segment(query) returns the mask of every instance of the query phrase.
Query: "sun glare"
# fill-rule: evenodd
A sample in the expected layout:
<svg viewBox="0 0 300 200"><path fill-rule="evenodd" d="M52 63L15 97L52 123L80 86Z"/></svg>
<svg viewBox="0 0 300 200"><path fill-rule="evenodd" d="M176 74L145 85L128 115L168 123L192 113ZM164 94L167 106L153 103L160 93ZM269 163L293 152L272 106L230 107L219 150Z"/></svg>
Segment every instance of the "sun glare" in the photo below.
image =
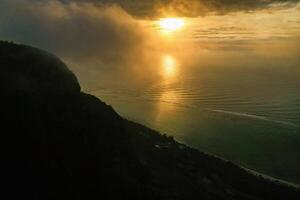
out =
<svg viewBox="0 0 300 200"><path fill-rule="evenodd" d="M163 57L163 62L164 72L165 76L169 76L167 77L173 76L176 72L176 63L173 57L169 55L167 55Z"/></svg>
<svg viewBox="0 0 300 200"><path fill-rule="evenodd" d="M175 18L164 18L159 21L159 25L162 30L170 32L177 30L183 27L184 25L184 21L183 19Z"/></svg>

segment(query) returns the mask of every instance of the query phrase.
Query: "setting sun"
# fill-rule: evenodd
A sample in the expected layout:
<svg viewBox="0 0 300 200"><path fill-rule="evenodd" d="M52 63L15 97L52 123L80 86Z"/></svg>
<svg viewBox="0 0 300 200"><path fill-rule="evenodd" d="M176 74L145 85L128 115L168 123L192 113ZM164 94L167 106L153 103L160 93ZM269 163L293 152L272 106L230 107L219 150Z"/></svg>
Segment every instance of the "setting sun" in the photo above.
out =
<svg viewBox="0 0 300 200"><path fill-rule="evenodd" d="M166 31L174 31L179 29L183 27L184 25L184 20L177 18L164 18L159 21L159 24L160 28Z"/></svg>
<svg viewBox="0 0 300 200"><path fill-rule="evenodd" d="M96 199L117 200L135 199L148 200L191 200L195 199L210 200L214 199L235 200L300 200L300 0L0 0L0 138L1 156L0 175L2 183L0 196L16 199L75 199L92 200Z"/></svg>

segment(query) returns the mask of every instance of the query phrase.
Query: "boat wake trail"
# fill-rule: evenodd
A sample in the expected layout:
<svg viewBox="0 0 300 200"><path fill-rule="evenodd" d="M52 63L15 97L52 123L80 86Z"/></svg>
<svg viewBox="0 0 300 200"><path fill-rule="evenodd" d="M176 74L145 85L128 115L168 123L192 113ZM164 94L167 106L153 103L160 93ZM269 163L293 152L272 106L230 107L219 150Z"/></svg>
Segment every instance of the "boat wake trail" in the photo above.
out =
<svg viewBox="0 0 300 200"><path fill-rule="evenodd" d="M282 120L278 120L265 116L258 115L246 113L227 110L211 108L211 104L215 105L218 102L208 103L207 108L203 108L203 104L200 106L194 103L186 103L182 101L187 100L191 100L189 101L195 100L199 101L200 97L197 97L197 95L190 91L180 88L175 89L171 87L171 90L168 90L168 88L164 88L164 91L160 88L156 90L155 87L141 93L137 93L133 91L125 90L113 91L103 88L98 88L95 90L90 90L93 92L101 90L101 96L110 96L122 101L124 99L141 102L141 101L154 102L159 102L180 107L183 107L187 109L194 109L201 110L209 112L218 113L234 116L252 119L264 121L279 124L296 128L300 128L300 125L295 123ZM211 99L217 99L212 97L205 98L207 102ZM164 96L163 94L168 94ZM219 101L219 99L216 100Z"/></svg>
<svg viewBox="0 0 300 200"><path fill-rule="evenodd" d="M282 124L295 127L300 128L300 125L294 123L283 121L271 119L267 117L263 116L256 115L244 113L237 112L224 110L216 109L206 109L212 112L221 113L231 115L242 117L250 118L260 120L271 122L275 123Z"/></svg>

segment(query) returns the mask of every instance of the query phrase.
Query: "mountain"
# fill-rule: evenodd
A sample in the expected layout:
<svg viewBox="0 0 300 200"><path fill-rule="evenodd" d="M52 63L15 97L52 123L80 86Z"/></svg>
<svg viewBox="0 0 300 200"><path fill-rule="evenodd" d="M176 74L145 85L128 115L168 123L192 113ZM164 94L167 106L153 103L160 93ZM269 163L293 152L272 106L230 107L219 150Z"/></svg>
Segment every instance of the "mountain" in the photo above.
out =
<svg viewBox="0 0 300 200"><path fill-rule="evenodd" d="M300 199L300 191L296 188L281 183L268 180L260 176L251 174L234 164L204 153L177 142L171 137L157 132L141 125L127 120L118 115L110 106L93 96L82 92L76 77L56 56L35 48L6 42L0 42L0 97L1 163L0 168L2 186L0 195L5 199L106 199L110 200L129 199L159 200L216 199Z"/></svg>

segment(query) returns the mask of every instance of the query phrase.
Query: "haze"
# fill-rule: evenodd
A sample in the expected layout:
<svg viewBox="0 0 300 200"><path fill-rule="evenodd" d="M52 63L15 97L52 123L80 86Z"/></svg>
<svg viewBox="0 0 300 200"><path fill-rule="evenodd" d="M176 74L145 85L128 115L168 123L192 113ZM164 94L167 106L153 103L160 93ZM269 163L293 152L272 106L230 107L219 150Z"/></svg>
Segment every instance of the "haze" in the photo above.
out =
<svg viewBox="0 0 300 200"><path fill-rule="evenodd" d="M178 140L200 149L231 160L250 168L283 179L300 183L299 133L300 129L300 98L299 93L300 81L300 1L296 0L215 0L211 1L197 0L80 0L0 0L0 39L30 45L50 51L63 59L79 79L83 91L94 94L109 103L124 116L175 136Z"/></svg>

